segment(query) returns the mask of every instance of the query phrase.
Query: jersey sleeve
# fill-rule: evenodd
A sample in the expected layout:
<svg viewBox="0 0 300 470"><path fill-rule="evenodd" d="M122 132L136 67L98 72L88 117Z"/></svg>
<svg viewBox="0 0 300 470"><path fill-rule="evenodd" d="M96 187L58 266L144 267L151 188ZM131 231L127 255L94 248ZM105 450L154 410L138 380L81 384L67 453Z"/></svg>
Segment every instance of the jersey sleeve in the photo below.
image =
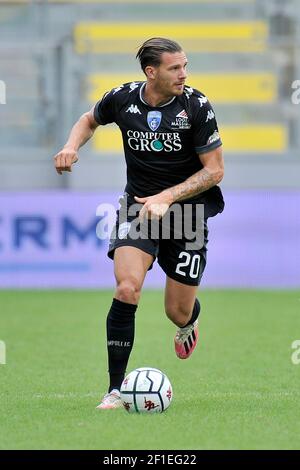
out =
<svg viewBox="0 0 300 470"><path fill-rule="evenodd" d="M98 124L103 125L110 123L115 122L117 113L116 112L116 107L115 90L111 90L110 92L105 93L101 100L97 102L94 108L94 118Z"/></svg>
<svg viewBox="0 0 300 470"><path fill-rule="evenodd" d="M214 111L212 107L207 98L204 95L194 96L193 111L193 141L195 150L198 154L202 154L208 152L217 148L223 144L220 137L217 123Z"/></svg>

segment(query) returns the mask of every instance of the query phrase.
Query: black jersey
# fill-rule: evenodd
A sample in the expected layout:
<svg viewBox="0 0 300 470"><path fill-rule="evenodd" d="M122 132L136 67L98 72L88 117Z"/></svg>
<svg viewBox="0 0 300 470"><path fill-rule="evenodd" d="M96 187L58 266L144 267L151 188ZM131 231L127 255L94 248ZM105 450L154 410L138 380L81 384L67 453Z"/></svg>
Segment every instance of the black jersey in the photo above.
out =
<svg viewBox="0 0 300 470"><path fill-rule="evenodd" d="M222 145L214 112L207 98L200 92L185 85L183 95L173 97L170 101L161 106L152 107L146 103L143 97L144 82L132 82L120 86L105 94L101 100L96 104L94 114L95 120L102 125L114 122L118 125L122 133L124 149L127 167L127 179L126 192L134 196L144 197L153 195L184 181L203 167L197 154L208 152ZM207 216L212 216L223 210L224 204L221 190L216 186L185 202L191 202L204 203Z"/></svg>

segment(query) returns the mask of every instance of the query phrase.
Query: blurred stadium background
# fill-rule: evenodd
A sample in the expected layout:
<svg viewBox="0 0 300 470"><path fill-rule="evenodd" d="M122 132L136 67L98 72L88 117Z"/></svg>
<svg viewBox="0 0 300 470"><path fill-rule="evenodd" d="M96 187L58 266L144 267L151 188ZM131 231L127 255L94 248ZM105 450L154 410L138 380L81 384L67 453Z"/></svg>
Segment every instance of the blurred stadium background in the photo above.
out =
<svg viewBox="0 0 300 470"><path fill-rule="evenodd" d="M204 285L211 287L295 287L300 285L299 232L300 178L300 105L292 104L293 83L300 75L300 16L297 0L218 0L180 1L113 0L109 1L59 0L0 0L0 80L6 84L6 104L0 104L0 159L1 243L0 286L7 287L109 287L113 281L111 264L105 259L106 244L96 240L95 227L100 218L96 214L97 205L106 201L116 204L125 182L125 175L120 134L113 124L95 132L94 138L80 152L81 160L72 173L59 177L54 170L52 158L64 143L74 122L108 90L124 82L144 78L134 57L139 44L146 38L160 35L173 38L182 44L189 57L189 84L206 93L215 108L224 144L226 175L222 184L227 203L226 212L211 222L210 258ZM155 269L147 281L149 286L160 286L161 274Z"/></svg>
<svg viewBox="0 0 300 470"><path fill-rule="evenodd" d="M1 366L1 448L155 448L159 449L228 448L300 448L296 424L299 420L299 372L290 359L299 321L300 255L300 112L299 95L300 65L300 17L299 0L109 0L6 0L0 0L0 261L0 338L7 346L7 366ZM65 142L72 124L109 89L123 82L143 78L134 56L138 47L146 38L158 35L170 37L181 43L189 58L189 84L207 94L215 109L224 145L226 172L222 187L226 201L225 212L210 221L208 263L203 282L201 297L203 308L199 347L189 362L175 360L172 343L175 328L163 317L163 298L161 290L148 290L142 298L138 318L138 333L129 369L146 365L163 369L173 382L175 397L170 412L147 423L131 416L130 426L124 426L123 410L113 416L93 414L94 406L106 389L105 317L109 307L114 283L112 263L106 258L107 241L97 239L96 228L101 218L97 208L102 202L117 205L125 183L125 169L119 132L113 125L98 129L94 137L80 152L80 160L71 174L57 175L53 166L53 157ZM164 275L156 266L147 276L146 287L163 289ZM93 292L84 292L80 288L100 288ZM181 422L190 424L182 433ZM22 287L34 290L21 292Z"/></svg>

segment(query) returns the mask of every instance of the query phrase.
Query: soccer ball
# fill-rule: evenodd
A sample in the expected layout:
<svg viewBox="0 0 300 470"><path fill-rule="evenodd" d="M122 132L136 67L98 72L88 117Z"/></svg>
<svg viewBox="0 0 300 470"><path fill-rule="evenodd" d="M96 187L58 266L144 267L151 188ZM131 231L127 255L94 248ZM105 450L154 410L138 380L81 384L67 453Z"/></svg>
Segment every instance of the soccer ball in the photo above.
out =
<svg viewBox="0 0 300 470"><path fill-rule="evenodd" d="M144 367L133 370L125 378L121 386L121 398L124 408L130 413L156 413L165 411L169 406L172 400L173 394L171 383L165 374L161 371L157 369L148 367Z"/></svg>

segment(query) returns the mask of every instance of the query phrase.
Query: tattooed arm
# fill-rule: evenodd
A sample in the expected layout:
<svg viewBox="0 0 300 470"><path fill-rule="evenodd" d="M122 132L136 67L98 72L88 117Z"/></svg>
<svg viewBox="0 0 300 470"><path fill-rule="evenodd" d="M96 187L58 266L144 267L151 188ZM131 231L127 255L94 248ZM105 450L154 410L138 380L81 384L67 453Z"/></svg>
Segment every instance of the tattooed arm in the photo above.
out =
<svg viewBox="0 0 300 470"><path fill-rule="evenodd" d="M144 204L140 212L140 218L143 219L144 217L153 218L161 218L165 214L172 203L190 198L207 190L216 185L222 180L224 173L224 165L221 146L216 149L207 153L199 155L199 158L203 166L202 169L187 179L182 183L167 189L156 195L142 198L135 197L136 202Z"/></svg>
<svg viewBox="0 0 300 470"><path fill-rule="evenodd" d="M224 173L224 165L222 153L222 147L218 147L218 148L208 153L199 155L199 158L203 166L203 168L183 182L166 190L165 191L170 193L171 201L173 202L191 198L205 191L218 184L222 180Z"/></svg>

